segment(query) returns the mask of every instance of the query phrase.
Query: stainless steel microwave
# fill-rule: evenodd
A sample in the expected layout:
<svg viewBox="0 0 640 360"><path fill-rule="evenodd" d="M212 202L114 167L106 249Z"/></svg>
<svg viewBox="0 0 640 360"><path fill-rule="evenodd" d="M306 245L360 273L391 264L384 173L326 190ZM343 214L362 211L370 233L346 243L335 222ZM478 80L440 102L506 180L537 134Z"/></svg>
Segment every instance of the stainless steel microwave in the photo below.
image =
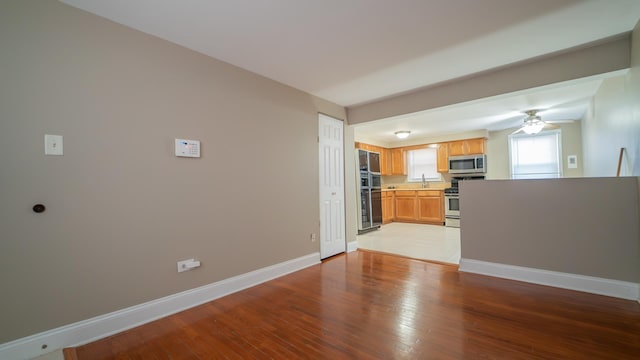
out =
<svg viewBox="0 0 640 360"><path fill-rule="evenodd" d="M455 156L451 156L448 158L449 166L449 174L482 174L486 173L486 155L481 155L473 155Z"/></svg>

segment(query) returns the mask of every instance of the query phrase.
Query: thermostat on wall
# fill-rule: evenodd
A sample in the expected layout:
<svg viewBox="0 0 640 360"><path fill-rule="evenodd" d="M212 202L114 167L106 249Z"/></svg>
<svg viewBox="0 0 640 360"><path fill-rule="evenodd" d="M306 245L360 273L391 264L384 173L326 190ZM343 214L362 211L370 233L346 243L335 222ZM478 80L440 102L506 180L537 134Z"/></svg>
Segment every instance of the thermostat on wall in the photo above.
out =
<svg viewBox="0 0 640 360"><path fill-rule="evenodd" d="M194 140L179 139L175 139L175 155L178 157L193 157L200 158L200 141Z"/></svg>

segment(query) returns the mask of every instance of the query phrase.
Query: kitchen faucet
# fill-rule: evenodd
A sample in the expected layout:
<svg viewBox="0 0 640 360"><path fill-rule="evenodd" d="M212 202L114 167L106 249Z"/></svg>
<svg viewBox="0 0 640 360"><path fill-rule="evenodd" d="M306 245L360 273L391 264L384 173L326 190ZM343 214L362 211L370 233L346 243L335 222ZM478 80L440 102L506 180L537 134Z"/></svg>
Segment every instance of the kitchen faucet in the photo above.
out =
<svg viewBox="0 0 640 360"><path fill-rule="evenodd" d="M424 172L422 175L422 188L427 188L428 186L428 184L425 179Z"/></svg>

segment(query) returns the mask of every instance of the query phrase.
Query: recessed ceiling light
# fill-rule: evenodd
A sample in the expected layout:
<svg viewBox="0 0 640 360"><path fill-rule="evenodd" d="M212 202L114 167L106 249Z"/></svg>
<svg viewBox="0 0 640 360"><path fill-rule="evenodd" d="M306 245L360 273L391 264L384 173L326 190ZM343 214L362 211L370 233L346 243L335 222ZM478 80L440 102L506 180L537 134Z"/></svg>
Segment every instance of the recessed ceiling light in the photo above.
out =
<svg viewBox="0 0 640 360"><path fill-rule="evenodd" d="M411 132L409 131L399 131L395 132L395 134L398 138L403 139L407 138Z"/></svg>

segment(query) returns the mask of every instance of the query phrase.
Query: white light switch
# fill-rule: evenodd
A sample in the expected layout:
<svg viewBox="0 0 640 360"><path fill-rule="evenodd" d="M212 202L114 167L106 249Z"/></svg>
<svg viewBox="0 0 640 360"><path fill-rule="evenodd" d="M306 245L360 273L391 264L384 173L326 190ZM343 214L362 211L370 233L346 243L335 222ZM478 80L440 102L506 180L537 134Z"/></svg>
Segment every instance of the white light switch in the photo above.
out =
<svg viewBox="0 0 640 360"><path fill-rule="evenodd" d="M45 134L45 155L63 155L63 136L59 135L51 135Z"/></svg>

